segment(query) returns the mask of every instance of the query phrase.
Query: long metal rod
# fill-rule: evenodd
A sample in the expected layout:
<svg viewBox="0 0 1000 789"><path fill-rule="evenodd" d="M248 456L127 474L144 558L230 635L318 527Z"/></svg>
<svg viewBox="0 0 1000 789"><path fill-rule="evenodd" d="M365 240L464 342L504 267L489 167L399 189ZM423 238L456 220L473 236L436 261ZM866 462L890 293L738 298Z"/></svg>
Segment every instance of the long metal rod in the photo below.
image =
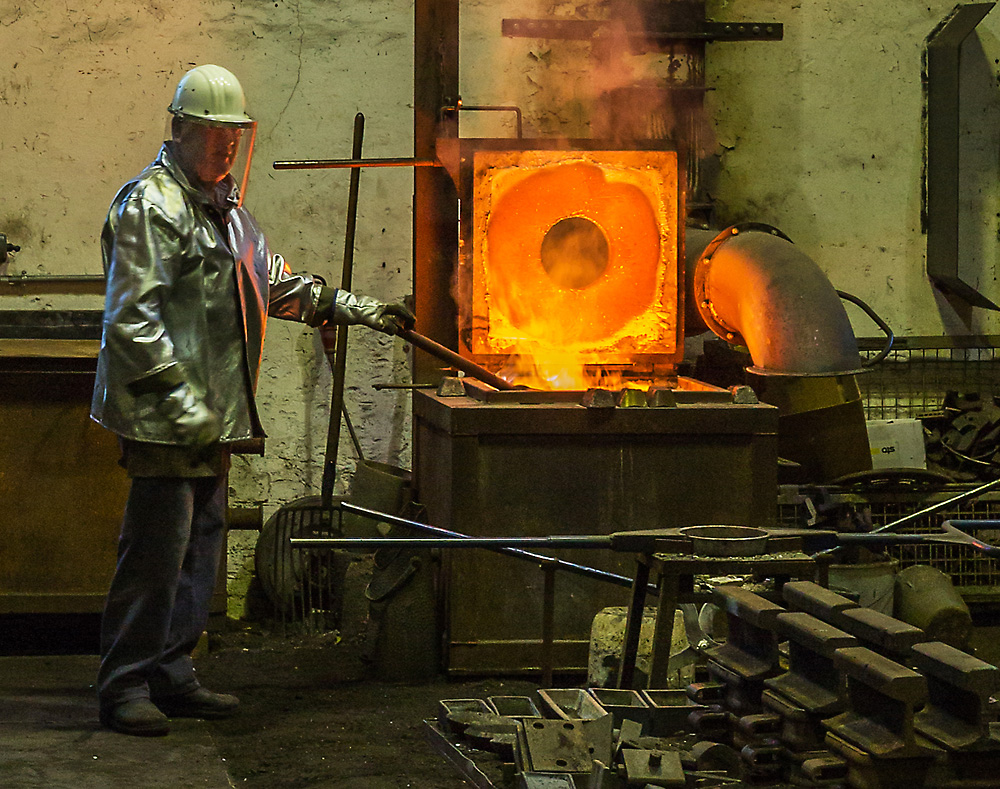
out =
<svg viewBox="0 0 1000 789"><path fill-rule="evenodd" d="M355 548L376 546L391 547L447 547L470 548L543 547L555 549L611 549L613 545L610 536L600 535L589 536L556 535L550 536L499 537L453 536L427 537L344 537L292 538L292 546L306 548L316 547Z"/></svg>
<svg viewBox="0 0 1000 789"><path fill-rule="evenodd" d="M539 564L552 565L561 570L628 588L633 587L633 579L625 576L519 549L490 545L487 549ZM378 521L413 529L442 537L448 537L462 539L477 539L465 534L414 521L345 502L341 502L336 506L343 511ZM295 548L324 547L331 547L332 540L341 538L290 538L290 545ZM651 585L649 589L649 594L658 594L658 589ZM428 543L417 538L422 546L429 547Z"/></svg>
<svg viewBox="0 0 1000 789"><path fill-rule="evenodd" d="M388 157L363 159L359 154L348 159L285 160L273 162L272 167L276 170L320 169L336 169L347 168L358 169L364 167L438 167L442 166L439 162L432 160L418 159L410 157Z"/></svg>
<svg viewBox="0 0 1000 789"><path fill-rule="evenodd" d="M875 534L893 530L917 521L922 518L934 514L954 505L976 497L1000 485L1000 478L999 478L978 487L960 494L950 499L938 503L889 523L871 532Z"/></svg>
<svg viewBox="0 0 1000 789"><path fill-rule="evenodd" d="M499 377L483 367L429 338L412 330L403 328L397 331L397 335L427 353L449 364L471 376L500 390L508 390L515 389L514 385Z"/></svg>
<svg viewBox="0 0 1000 789"><path fill-rule="evenodd" d="M324 507L330 507L336 480L336 468L339 445L342 412L344 408L344 390L347 358L348 326L344 324L337 327L335 353L332 365L332 391L324 471L322 479L322 502ZM341 283L340 287L348 292L352 289L354 247L356 232L360 170L354 169L350 174L348 207ZM364 115L360 112L355 115L352 154L355 158L361 158L364 132Z"/></svg>

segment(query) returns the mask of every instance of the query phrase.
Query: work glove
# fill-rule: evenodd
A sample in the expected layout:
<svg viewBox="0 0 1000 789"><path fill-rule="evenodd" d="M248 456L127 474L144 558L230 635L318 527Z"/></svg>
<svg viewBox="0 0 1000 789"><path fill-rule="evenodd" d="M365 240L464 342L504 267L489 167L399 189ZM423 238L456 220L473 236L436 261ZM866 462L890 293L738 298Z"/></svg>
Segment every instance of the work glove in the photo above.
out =
<svg viewBox="0 0 1000 789"><path fill-rule="evenodd" d="M415 316L405 305L385 303L370 297L357 295L342 289L337 289L332 314L332 322L343 324L359 324L394 336L402 328L412 328L415 323Z"/></svg>
<svg viewBox="0 0 1000 789"><path fill-rule="evenodd" d="M176 439L183 445L198 448L204 448L220 441L222 425L220 416L207 406L201 398L195 394L189 384L182 383L163 394L157 405L157 411L170 422Z"/></svg>

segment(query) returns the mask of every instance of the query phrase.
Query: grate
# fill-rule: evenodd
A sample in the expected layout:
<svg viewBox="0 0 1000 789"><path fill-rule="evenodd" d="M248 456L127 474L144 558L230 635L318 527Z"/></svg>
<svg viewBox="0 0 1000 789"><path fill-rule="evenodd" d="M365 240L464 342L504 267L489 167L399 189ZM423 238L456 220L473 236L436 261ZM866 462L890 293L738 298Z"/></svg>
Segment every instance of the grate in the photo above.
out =
<svg viewBox="0 0 1000 789"><path fill-rule="evenodd" d="M970 602L984 602L1000 598L1000 563L970 547L935 544L909 544L888 547L885 552L900 562L900 569L916 564L930 565L949 575L963 597ZM824 506L865 511L870 518L874 529L936 503L947 500L976 486L970 485L949 485L932 493L869 491L856 487L849 489L826 488L822 493ZM940 533L940 522L945 519L1000 519L1000 492L989 491L973 501L964 502L941 512L918 520L912 526L900 529L900 533ZM809 493L793 486L784 486L779 496L779 525L801 527L807 524L811 511ZM992 544L1000 544L1000 531L980 530L975 535Z"/></svg>
<svg viewBox="0 0 1000 789"><path fill-rule="evenodd" d="M288 540L293 537L333 537L341 534L340 511L322 505L321 496L304 497L282 507L265 524L257 544L256 557L257 574L266 595L272 602L274 619L284 633L291 632L314 635L339 629L342 603L344 573L349 560L345 552L328 549L293 549Z"/></svg>
<svg viewBox="0 0 1000 789"><path fill-rule="evenodd" d="M922 337L897 338L893 351L870 371L857 377L868 419L888 419L915 418L941 409L946 394L950 391L965 393L977 392L984 396L1000 394L1000 336ZM884 339L858 339L863 358L873 358L884 345Z"/></svg>

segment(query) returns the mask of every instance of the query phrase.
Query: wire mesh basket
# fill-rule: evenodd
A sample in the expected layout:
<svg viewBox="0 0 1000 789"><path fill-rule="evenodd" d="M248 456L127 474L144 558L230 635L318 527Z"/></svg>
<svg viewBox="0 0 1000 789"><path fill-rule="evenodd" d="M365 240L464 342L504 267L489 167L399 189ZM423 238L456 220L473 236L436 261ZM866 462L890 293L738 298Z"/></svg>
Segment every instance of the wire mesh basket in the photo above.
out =
<svg viewBox="0 0 1000 789"><path fill-rule="evenodd" d="M1000 395L1000 335L977 336L897 338L887 357L858 378L867 419L916 418L941 409L948 392L977 393L984 397ZM863 358L874 358L886 343L883 338L858 340Z"/></svg>
<svg viewBox="0 0 1000 789"><path fill-rule="evenodd" d="M977 395L984 401L1000 396L1000 335L977 335L973 336L897 338L888 357L857 378L867 419L877 420L925 418L941 413L950 394ZM821 497L826 508L852 512L876 528L977 487L978 483L934 485L918 479L887 484L875 478L869 483L823 487ZM899 561L901 568L917 564L930 565L949 575L965 599L970 602L1000 602L1000 563L968 546L926 543L887 547L886 553ZM989 491L974 499L914 522L900 533L940 533L940 524L943 519L1000 520L1000 491ZM815 518L815 492L786 485L779 494L778 519L781 526L803 526ZM873 358L884 348L885 338L858 339L863 358ZM975 535L992 544L1000 543L1000 531L980 530ZM1000 469L983 469L986 480L998 477Z"/></svg>

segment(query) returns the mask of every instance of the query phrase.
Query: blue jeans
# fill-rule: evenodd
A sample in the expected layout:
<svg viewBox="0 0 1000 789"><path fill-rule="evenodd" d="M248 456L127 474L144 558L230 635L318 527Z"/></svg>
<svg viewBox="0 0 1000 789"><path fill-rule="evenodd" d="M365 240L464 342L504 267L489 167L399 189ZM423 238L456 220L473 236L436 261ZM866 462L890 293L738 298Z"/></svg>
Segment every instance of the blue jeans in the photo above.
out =
<svg viewBox="0 0 1000 789"><path fill-rule="evenodd" d="M199 687L190 655L206 626L224 542L227 480L225 475L214 477L134 477L124 512L115 573L107 596L101 626L101 661L98 677L98 696L102 708L145 697L159 697L188 692Z"/></svg>

